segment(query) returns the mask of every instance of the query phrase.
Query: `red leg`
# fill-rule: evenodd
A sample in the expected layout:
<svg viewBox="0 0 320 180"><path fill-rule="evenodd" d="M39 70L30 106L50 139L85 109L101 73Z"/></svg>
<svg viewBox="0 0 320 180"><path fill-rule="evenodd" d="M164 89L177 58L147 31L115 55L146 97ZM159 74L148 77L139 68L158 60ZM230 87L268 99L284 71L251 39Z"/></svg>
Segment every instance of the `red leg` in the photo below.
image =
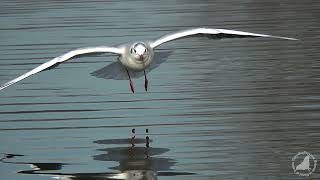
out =
<svg viewBox="0 0 320 180"><path fill-rule="evenodd" d="M148 78L147 80L145 69L144 71L145 83L144 82L145 90L146 92L148 89Z"/></svg>
<svg viewBox="0 0 320 180"><path fill-rule="evenodd" d="M134 92L134 86L132 81L128 70L126 68L127 73L130 83L130 88L132 92L133 94Z"/></svg>

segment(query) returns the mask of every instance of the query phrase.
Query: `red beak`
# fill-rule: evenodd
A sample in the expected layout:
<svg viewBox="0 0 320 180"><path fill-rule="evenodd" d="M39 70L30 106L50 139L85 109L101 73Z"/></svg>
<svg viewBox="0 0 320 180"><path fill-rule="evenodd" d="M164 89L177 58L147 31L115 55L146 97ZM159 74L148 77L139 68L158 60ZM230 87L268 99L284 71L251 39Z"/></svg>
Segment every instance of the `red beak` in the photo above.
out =
<svg viewBox="0 0 320 180"><path fill-rule="evenodd" d="M143 59L143 55L139 55L139 60L142 61Z"/></svg>

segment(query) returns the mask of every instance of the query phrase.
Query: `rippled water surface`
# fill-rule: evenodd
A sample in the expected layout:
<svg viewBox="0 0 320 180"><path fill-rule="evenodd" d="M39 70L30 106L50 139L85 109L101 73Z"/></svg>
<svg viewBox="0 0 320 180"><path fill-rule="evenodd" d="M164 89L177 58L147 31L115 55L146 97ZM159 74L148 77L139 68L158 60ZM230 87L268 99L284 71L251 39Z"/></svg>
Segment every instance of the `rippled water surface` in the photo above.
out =
<svg viewBox="0 0 320 180"><path fill-rule="evenodd" d="M0 167L1 179L67 179L258 179L304 179L292 173L291 160L298 152L306 151L320 158L320 55L319 51L320 25L320 3L316 1L263 0L259 1L244 0L216 1L193 1L189 0L167 1L90 1L74 0L70 1L2 0L0 6L0 84L4 83L48 60L74 48L101 45L115 45L141 39L153 39L170 32L192 27L204 26L294 37L302 40L292 41L265 38L209 40L205 38L184 39L163 45L159 50L172 52L166 61L148 74L150 92L144 93L143 78L134 79L136 94L131 94L127 80L108 80L92 77L90 73L117 60L115 55L90 56L72 60L52 70L42 72L0 92L0 145L1 160ZM320 165L309 178L319 179ZM136 131L136 139L131 140L133 127Z"/></svg>

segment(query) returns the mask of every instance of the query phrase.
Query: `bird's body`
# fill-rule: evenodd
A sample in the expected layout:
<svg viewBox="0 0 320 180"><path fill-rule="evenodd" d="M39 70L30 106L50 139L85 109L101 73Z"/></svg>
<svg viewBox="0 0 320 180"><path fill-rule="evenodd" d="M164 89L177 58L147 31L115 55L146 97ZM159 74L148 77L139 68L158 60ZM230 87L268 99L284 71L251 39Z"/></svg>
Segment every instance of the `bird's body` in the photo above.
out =
<svg viewBox="0 0 320 180"><path fill-rule="evenodd" d="M254 37L266 37L283 39L290 40L297 40L297 39L292 38L252 33L240 31L231 30L223 29L201 28L194 28L166 35L154 41L139 41L122 45L115 47L102 46L94 47L81 48L70 51L47 62L16 78L0 86L0 90L1 90L32 75L42 71L50 69L56 66L61 63L71 59L89 54L104 53L110 53L117 54L122 67L127 73L130 83L131 91L134 92L134 89L132 81L130 77L130 71L143 71L145 79L145 89L147 92L148 85L148 81L145 70L149 67L152 62L154 58L155 54L154 50L162 44L170 41L188 37L203 36L214 39L231 38Z"/></svg>
<svg viewBox="0 0 320 180"><path fill-rule="evenodd" d="M124 51L118 58L118 59L121 63L124 66L130 70L137 71L141 71L145 69L149 66L153 59L154 54L154 50L150 47L150 43L146 42L135 42L133 43L120 46L121 49L124 49ZM144 56L140 59L139 54L138 56L134 53L131 52L131 48L132 50L135 46L137 50L135 50ZM146 48L146 53L144 53L144 51Z"/></svg>

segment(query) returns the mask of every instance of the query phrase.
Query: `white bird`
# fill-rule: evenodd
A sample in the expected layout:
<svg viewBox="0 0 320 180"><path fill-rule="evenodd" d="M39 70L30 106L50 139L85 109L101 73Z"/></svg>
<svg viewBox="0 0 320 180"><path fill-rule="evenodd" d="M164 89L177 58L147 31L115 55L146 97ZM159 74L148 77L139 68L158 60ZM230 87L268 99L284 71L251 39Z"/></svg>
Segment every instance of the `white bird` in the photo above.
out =
<svg viewBox="0 0 320 180"><path fill-rule="evenodd" d="M300 163L296 168L296 170L310 170L310 156L308 155L304 158L303 162Z"/></svg>
<svg viewBox="0 0 320 180"><path fill-rule="evenodd" d="M139 71L144 72L145 82L145 89L147 92L148 86L148 80L145 71L153 60L155 55L154 50L162 44L170 41L179 39L184 38L198 36L205 36L214 39L231 38L254 37L266 37L283 39L290 40L296 40L298 39L285 37L268 35L264 34L259 34L247 32L231 30L223 29L201 28L195 28L186 30L163 36L156 40L152 41L140 41L122 45L115 47L104 46L92 47L81 48L73 50L44 63L28 72L0 86L0 90L1 90L28 77L41 71L53 68L61 63L66 61L83 55L99 53L113 53L119 55L118 59L126 73L130 82L130 87L133 94L134 92L134 88L133 83L130 76L130 72L133 73Z"/></svg>

